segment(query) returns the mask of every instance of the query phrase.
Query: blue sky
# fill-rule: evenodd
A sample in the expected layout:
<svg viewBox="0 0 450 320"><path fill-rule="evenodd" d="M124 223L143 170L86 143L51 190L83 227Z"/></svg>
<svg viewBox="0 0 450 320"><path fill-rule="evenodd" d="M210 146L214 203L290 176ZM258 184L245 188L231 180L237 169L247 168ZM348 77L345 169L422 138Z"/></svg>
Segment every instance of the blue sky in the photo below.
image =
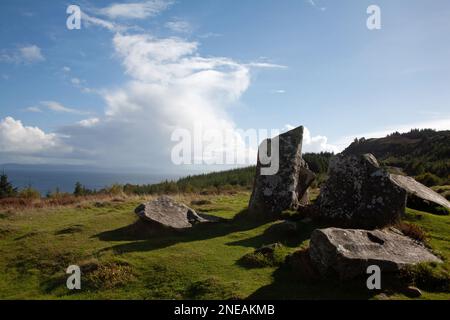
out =
<svg viewBox="0 0 450 320"><path fill-rule="evenodd" d="M194 122L199 121L207 126L225 130L286 128L302 124L309 129L304 148L308 151L341 150L355 137L376 137L395 130L404 131L418 127L450 129L450 40L450 4L447 0L415 1L256 0L236 1L214 0L156 0L108 1L2 0L0 8L0 162L41 163L77 163L118 167L136 167L170 170L170 133L177 128L191 129ZM68 30L66 9L69 4L79 5L83 13L81 30ZM367 6L377 4L381 10L381 30L369 30L366 26Z"/></svg>

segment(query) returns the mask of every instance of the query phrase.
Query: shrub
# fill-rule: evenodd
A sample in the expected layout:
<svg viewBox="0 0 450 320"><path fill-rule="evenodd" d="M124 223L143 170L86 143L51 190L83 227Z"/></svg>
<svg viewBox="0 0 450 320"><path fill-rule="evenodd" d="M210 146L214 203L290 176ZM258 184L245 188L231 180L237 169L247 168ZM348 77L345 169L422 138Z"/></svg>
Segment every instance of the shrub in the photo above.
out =
<svg viewBox="0 0 450 320"><path fill-rule="evenodd" d="M257 268L272 267L279 266L283 264L285 259L288 254L287 248L282 245L277 243L271 245L262 247L258 249L251 253L244 255L239 261L240 264L248 268Z"/></svg>
<svg viewBox="0 0 450 320"><path fill-rule="evenodd" d="M426 290L442 292L450 292L450 276L449 271L439 266L435 263L423 263L415 265L406 267L400 271L400 279L409 285L414 285L418 287Z"/></svg>
<svg viewBox="0 0 450 320"><path fill-rule="evenodd" d="M441 184L441 179L437 176L431 173L427 172L422 174L421 174L416 177L416 180L425 185L429 187L439 185Z"/></svg>
<svg viewBox="0 0 450 320"><path fill-rule="evenodd" d="M404 222L399 222L396 226L404 235L409 237L413 239L424 243L427 237L425 231L419 226L415 224Z"/></svg>
<svg viewBox="0 0 450 320"><path fill-rule="evenodd" d="M124 195L124 188L122 185L118 184L114 184L109 187L104 189L103 192L104 193L105 193L112 196L120 196Z"/></svg>
<svg viewBox="0 0 450 320"><path fill-rule="evenodd" d="M40 192L30 186L20 191L18 195L19 198L28 199L40 199L41 197L41 196Z"/></svg>
<svg viewBox="0 0 450 320"><path fill-rule="evenodd" d="M84 284L86 288L95 290L102 289L110 289L122 286L133 280L134 277L132 267L128 263L120 261L101 263L95 260L90 260L81 264L81 268L84 275Z"/></svg>

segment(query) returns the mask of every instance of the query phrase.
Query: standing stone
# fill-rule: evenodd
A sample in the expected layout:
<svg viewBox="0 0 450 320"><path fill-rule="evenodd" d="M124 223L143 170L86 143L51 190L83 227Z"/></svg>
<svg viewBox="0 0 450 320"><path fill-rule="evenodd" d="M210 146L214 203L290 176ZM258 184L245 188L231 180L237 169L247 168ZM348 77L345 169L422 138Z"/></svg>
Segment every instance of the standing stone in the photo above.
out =
<svg viewBox="0 0 450 320"><path fill-rule="evenodd" d="M261 168L270 167L262 164L258 155L258 160L252 195L249 204L249 212L260 215L276 216L283 211L289 209L297 209L299 206L308 204L307 190L315 178L315 174L309 170L306 161L301 157L302 151L303 127L301 126L277 137L279 145L279 169L277 173L272 175L262 175ZM268 140L268 150L270 150L270 145L276 138Z"/></svg>
<svg viewBox="0 0 450 320"><path fill-rule="evenodd" d="M370 229L385 226L394 223L399 220L405 210L406 200L406 191L391 180L390 174L380 167L375 157L371 154L359 155L337 155L330 162L327 182L322 186L319 198L320 217L333 222L335 225L353 228L366 228Z"/></svg>

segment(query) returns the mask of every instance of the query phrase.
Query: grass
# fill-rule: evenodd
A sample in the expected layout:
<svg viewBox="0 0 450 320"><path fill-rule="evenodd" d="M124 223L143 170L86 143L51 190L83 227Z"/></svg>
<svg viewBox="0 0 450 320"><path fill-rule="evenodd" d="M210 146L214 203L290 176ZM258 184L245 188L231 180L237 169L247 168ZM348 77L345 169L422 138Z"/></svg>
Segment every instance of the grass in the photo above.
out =
<svg viewBox="0 0 450 320"><path fill-rule="evenodd" d="M296 235L289 234L284 237L270 231L270 227L278 222L229 221L215 225L203 225L183 233L170 233L159 235L144 232L133 213L134 208L145 198L125 198L97 201L84 201L80 204L42 208L25 208L12 213L11 209L0 213L0 299L244 299L336 299L355 298L359 299L378 298L375 294L366 291L364 279L342 284L331 280L312 283L292 276L296 272L285 265L278 266L279 262L260 268L247 268L239 263L240 259L260 247L277 242L283 244L282 256L308 246L310 233L318 226L308 221L299 221ZM440 268L449 268L450 250L450 217L433 215L408 209L405 220L423 229L426 234L426 242L446 261ZM229 219L246 209L249 197L248 191L231 195L178 195L177 199L193 206L196 210ZM66 268L74 263L82 268L82 291L70 291L66 289ZM450 299L450 293L428 291L423 288L423 299ZM394 293L389 297L397 299L407 299L402 294Z"/></svg>

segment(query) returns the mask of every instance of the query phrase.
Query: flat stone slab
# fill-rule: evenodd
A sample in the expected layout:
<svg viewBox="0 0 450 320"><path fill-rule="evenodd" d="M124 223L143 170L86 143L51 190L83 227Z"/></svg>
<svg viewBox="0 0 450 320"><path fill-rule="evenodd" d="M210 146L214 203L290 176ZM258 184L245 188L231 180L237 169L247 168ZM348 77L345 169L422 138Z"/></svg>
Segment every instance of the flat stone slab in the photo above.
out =
<svg viewBox="0 0 450 320"><path fill-rule="evenodd" d="M198 214L193 209L166 196L163 196L150 202L139 205L135 210L135 212L142 220L178 230L191 228L195 225L202 223L218 222L222 220L219 218L203 214Z"/></svg>
<svg viewBox="0 0 450 320"><path fill-rule="evenodd" d="M434 262L441 263L442 261L428 250L423 244L403 235L399 230L392 228L371 231L367 230L332 228L318 229L312 233L310 243L310 254L311 260L314 265L322 275L336 274L342 279L349 279L366 274L367 267L371 265L375 265L379 266L382 272L395 272L400 270L406 266L424 262Z"/></svg>
<svg viewBox="0 0 450 320"><path fill-rule="evenodd" d="M391 180L395 183L400 187L406 190L408 198L408 205L413 208L422 209L427 209L433 213L435 206L445 208L446 210L450 210L450 203L448 200L431 189L420 183L413 178L412 177L399 175L391 174Z"/></svg>

